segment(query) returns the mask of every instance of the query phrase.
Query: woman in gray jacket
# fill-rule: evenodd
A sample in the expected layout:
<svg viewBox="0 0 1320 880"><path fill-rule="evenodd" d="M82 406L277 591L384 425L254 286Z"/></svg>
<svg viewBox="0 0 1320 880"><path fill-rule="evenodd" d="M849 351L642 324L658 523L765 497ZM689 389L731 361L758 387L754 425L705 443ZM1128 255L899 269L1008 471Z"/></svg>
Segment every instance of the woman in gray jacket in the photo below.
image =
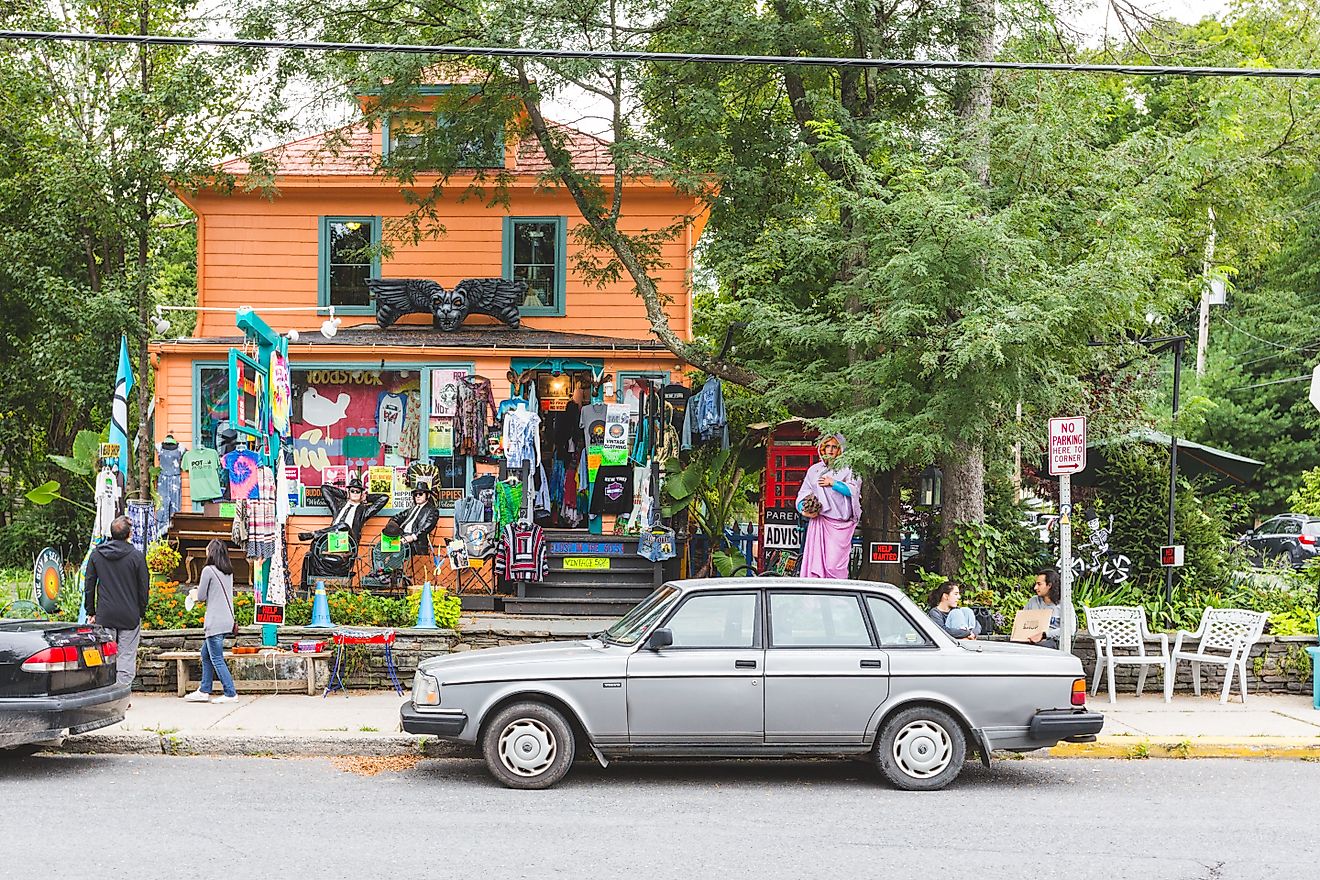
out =
<svg viewBox="0 0 1320 880"><path fill-rule="evenodd" d="M207 563L202 572L199 584L195 591L195 601L205 603L204 630L205 637L201 653L201 682L198 690L185 696L185 701L222 703L236 701L236 693L231 675L223 658L224 638L233 632L235 622L233 606L233 570L227 549L221 540L212 540L207 546ZM211 698L212 683L218 678L223 688L223 696Z"/></svg>

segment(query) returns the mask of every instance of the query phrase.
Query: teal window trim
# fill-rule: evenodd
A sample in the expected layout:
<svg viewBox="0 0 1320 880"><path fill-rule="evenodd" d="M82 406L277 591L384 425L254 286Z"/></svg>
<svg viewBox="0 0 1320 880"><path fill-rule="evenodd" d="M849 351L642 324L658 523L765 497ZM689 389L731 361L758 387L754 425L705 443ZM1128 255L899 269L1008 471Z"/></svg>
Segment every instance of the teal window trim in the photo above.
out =
<svg viewBox="0 0 1320 880"><path fill-rule="evenodd" d="M521 222L531 222L552 223L556 224L556 248L555 267L556 271L555 302L550 306L522 306L519 311L521 316L539 316L562 317L566 315L566 292L567 218L563 216L545 216L541 217L525 216L505 216L503 220L502 247L502 277L508 280L513 280L513 241L515 226Z"/></svg>
<svg viewBox="0 0 1320 880"><path fill-rule="evenodd" d="M380 217L370 216L321 216L319 220L318 247L318 276L317 299L318 308L327 309L331 308L330 295L330 260L329 245L330 239L329 228L332 223L341 222L359 222L371 224L371 243L374 250L370 277L377 278L381 277L381 263L379 251L381 240L382 225ZM339 315L375 315L374 303L363 306L350 306L334 305L335 312Z"/></svg>
<svg viewBox="0 0 1320 880"><path fill-rule="evenodd" d="M228 363L224 361L199 360L192 363L192 382L191 399L192 421L192 439L188 449L190 450L209 445L201 435L202 407L201 397L202 385L201 376L204 369L228 370ZM190 500L191 508L193 513L201 513L204 509L203 502L195 502Z"/></svg>

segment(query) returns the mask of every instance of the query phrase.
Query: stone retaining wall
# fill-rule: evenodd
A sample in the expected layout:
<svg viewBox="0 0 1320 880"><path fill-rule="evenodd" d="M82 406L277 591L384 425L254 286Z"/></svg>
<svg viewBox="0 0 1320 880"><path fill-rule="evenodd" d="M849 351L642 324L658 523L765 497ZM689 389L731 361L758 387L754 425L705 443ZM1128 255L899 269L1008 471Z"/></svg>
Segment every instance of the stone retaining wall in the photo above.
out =
<svg viewBox="0 0 1320 880"><path fill-rule="evenodd" d="M494 626L466 626L460 631L399 629L393 651L400 681L406 689L420 660L439 654L574 637L551 630L508 632ZM1300 694L1311 693L1311 662L1305 649L1317 645L1315 636L1264 637L1254 646L1248 666L1248 687L1250 692ZM139 690L173 692L177 687L175 662L156 659L163 650L200 650L203 632L196 630L143 631L135 688ZM350 654L347 685L355 689L383 689L391 686L380 647L355 648ZM291 693L306 685L293 669L271 669L260 656L234 658L229 667L237 679L288 678ZM330 640L329 630L291 627L280 628L281 644L300 639ZM1075 642L1074 652L1082 660L1089 682L1094 672L1094 644L1083 631ZM1217 693L1223 682L1223 667L1202 666L1203 693ZM1116 684L1119 693L1133 693L1138 672L1136 666L1119 666ZM1191 665L1180 663L1175 689L1179 692L1192 692ZM1147 674L1146 692L1157 692L1163 689L1162 671L1157 665ZM260 628L245 628L238 637L237 645L260 645ZM1150 642L1146 651L1158 655L1159 642Z"/></svg>

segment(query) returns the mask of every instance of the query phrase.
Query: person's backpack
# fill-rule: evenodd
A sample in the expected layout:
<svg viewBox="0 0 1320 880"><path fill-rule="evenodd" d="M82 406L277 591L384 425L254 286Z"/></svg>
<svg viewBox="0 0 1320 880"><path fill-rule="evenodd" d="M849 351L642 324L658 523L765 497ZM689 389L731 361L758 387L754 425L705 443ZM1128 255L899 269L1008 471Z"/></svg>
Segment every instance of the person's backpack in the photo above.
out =
<svg viewBox="0 0 1320 880"><path fill-rule="evenodd" d="M996 633L996 628L993 614L990 608L984 607L974 607L972 610L975 616L976 621L980 629L979 635L992 635Z"/></svg>

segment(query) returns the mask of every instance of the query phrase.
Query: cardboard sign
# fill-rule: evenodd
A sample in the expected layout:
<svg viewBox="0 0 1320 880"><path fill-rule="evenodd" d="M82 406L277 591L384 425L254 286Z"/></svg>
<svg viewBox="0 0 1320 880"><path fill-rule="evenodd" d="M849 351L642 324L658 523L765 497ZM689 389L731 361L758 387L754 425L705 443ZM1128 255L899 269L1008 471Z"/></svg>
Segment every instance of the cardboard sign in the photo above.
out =
<svg viewBox="0 0 1320 880"><path fill-rule="evenodd" d="M901 554L899 542L871 542L870 547L870 562L876 564L897 563L901 562Z"/></svg>
<svg viewBox="0 0 1320 880"><path fill-rule="evenodd" d="M381 550L385 553L396 553L400 551L401 547L401 538L381 535Z"/></svg>
<svg viewBox="0 0 1320 880"><path fill-rule="evenodd" d="M254 611L254 624L269 624L282 625L284 621L284 606L272 604L256 604Z"/></svg>
<svg viewBox="0 0 1320 880"><path fill-rule="evenodd" d="M608 570L610 567L610 559L607 557L567 557L563 559L563 568L566 570Z"/></svg>
<svg viewBox="0 0 1320 880"><path fill-rule="evenodd" d="M327 542L327 552L335 554L350 552L350 543L349 534L344 531L333 531L326 534Z"/></svg>
<svg viewBox="0 0 1320 880"><path fill-rule="evenodd" d="M1043 635L1047 632L1054 612L1049 609L1024 609L1016 613L1013 626L1010 636L1010 641L1017 642L1030 642L1030 637L1039 633Z"/></svg>
<svg viewBox="0 0 1320 880"><path fill-rule="evenodd" d="M1086 419L1082 417L1050 418L1049 425L1049 471L1051 475L1061 475L1079 473L1086 468Z"/></svg>
<svg viewBox="0 0 1320 880"><path fill-rule="evenodd" d="M1169 545L1160 547L1161 567L1182 567L1184 563L1185 549L1184 545Z"/></svg>

